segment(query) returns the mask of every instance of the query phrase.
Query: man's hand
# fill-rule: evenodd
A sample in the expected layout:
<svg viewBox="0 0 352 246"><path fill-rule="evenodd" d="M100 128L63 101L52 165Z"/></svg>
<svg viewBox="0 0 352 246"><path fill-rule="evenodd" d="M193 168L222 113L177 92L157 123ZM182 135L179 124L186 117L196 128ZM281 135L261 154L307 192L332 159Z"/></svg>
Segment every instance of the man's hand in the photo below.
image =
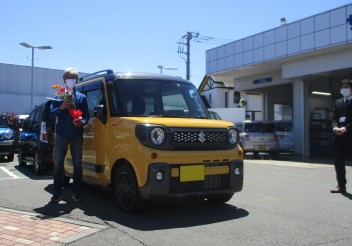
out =
<svg viewBox="0 0 352 246"><path fill-rule="evenodd" d="M77 127L81 127L83 123L82 122L82 118L81 117L73 120L73 124Z"/></svg>
<svg viewBox="0 0 352 246"><path fill-rule="evenodd" d="M346 130L343 126L342 128L338 128L334 129L334 133L338 136L342 136L346 131Z"/></svg>
<svg viewBox="0 0 352 246"><path fill-rule="evenodd" d="M59 109L62 110L66 108L70 108L71 106L71 102L69 101L65 101L60 105Z"/></svg>

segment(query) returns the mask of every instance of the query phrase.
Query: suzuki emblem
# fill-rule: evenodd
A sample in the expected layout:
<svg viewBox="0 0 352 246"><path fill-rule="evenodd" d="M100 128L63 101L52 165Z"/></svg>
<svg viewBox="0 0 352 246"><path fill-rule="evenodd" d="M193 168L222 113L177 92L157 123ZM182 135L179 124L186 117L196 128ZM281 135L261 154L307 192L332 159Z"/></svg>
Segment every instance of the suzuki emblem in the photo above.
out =
<svg viewBox="0 0 352 246"><path fill-rule="evenodd" d="M202 131L197 135L199 136L198 140L202 143L206 141L205 135L206 136Z"/></svg>

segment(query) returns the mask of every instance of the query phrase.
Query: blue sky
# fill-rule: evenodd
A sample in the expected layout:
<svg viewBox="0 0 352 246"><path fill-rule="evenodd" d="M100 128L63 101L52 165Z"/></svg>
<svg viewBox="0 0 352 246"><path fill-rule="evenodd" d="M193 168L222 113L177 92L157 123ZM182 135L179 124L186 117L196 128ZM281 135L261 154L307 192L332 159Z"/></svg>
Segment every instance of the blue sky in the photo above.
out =
<svg viewBox="0 0 352 246"><path fill-rule="evenodd" d="M288 23L351 3L351 1L339 0L300 0L290 1L268 0L250 0L246 1L232 0L180 0L176 1L146 0L51 0L1 0L0 5L1 40L0 51L0 62L21 65L31 65L31 50L20 46L19 42L26 42L34 46L48 45L52 46L54 50L35 50L35 66L48 68L61 69L72 66L83 72L93 72L109 68L118 71L134 71L159 73L158 64L167 67L177 67L179 70L163 70L164 74L186 77L186 65L184 60L177 55L178 42L182 36L190 32L198 32L202 35L219 39L236 40L279 26L281 17L285 17ZM191 80L197 87L205 74L205 51L220 44L191 42Z"/></svg>

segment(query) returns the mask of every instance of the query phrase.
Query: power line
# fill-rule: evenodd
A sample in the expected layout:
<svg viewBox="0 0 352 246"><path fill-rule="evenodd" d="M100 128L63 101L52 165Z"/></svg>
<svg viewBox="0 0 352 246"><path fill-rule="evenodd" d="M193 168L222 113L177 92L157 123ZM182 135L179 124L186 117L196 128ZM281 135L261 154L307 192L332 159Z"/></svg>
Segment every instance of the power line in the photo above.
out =
<svg viewBox="0 0 352 246"><path fill-rule="evenodd" d="M218 38L202 35L198 33L200 32L187 32L187 34L182 36L177 43L178 44L178 48L177 52L179 56L180 59L184 59L186 63L186 79L189 80L190 78L190 42L193 41L198 43L215 44L224 44L233 41L233 39ZM185 48L186 46L186 51L184 50Z"/></svg>

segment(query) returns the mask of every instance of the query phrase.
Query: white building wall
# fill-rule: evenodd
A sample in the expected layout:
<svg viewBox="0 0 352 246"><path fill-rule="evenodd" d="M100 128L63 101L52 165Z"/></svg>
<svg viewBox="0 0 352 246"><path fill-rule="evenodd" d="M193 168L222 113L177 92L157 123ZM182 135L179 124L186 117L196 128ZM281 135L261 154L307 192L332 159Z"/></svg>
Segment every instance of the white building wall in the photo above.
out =
<svg viewBox="0 0 352 246"><path fill-rule="evenodd" d="M18 114L27 114L31 111L30 107L31 97L31 66L24 66L0 63L0 112L12 112ZM33 106L38 105L47 100L46 97L54 97L55 91L50 87L54 84L63 84L63 70L50 69L34 67L33 94ZM85 73L80 73L80 75L84 75Z"/></svg>
<svg viewBox="0 0 352 246"><path fill-rule="evenodd" d="M308 57L307 58L288 62L283 64L282 69L282 78L288 78L297 77L306 75L315 74L341 69L348 68L352 67L352 50L345 50L343 51L337 51L330 53Z"/></svg>
<svg viewBox="0 0 352 246"><path fill-rule="evenodd" d="M352 42L352 32L350 23L347 20L352 13L352 4L345 6L310 17L269 30L210 50L206 50L206 74L213 74L253 64L266 62L275 59L292 56L337 45L346 44Z"/></svg>

